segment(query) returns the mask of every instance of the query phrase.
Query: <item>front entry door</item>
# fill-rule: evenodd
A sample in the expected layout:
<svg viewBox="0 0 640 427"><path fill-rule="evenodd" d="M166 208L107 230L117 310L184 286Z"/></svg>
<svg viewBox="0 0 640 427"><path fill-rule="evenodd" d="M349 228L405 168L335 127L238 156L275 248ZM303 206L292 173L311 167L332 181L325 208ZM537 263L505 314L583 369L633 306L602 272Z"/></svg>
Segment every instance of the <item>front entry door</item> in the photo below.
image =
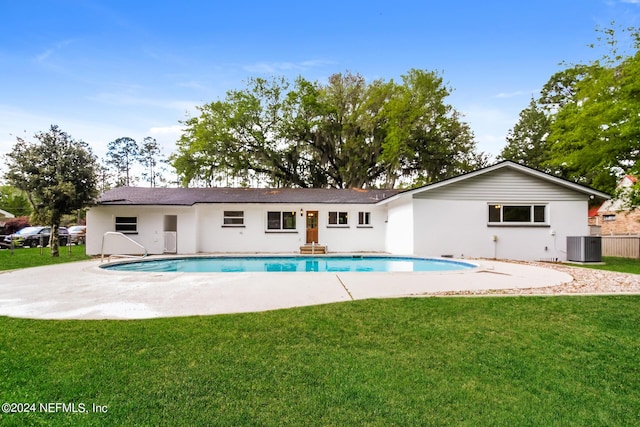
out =
<svg viewBox="0 0 640 427"><path fill-rule="evenodd" d="M318 243L318 211L306 211L306 243Z"/></svg>

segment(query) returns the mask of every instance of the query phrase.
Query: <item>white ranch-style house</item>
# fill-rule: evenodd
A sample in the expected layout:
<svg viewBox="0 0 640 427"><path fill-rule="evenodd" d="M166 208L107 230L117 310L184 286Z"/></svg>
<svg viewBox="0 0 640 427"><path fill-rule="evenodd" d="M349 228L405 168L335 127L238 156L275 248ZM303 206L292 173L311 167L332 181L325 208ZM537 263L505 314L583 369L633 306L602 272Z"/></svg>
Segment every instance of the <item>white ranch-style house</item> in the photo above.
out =
<svg viewBox="0 0 640 427"><path fill-rule="evenodd" d="M568 236L589 236L587 214L590 201L610 199L607 194L509 161L505 161L473 172L408 191L371 189L299 189L229 188L146 188L120 187L105 192L87 214L87 254L98 255L103 251L103 235L108 232L121 232L143 246L149 254L242 253L262 252L293 253L308 242L323 245L331 252L382 252L390 254L464 258L491 258L525 260L566 260L566 241ZM136 249L113 238L104 253L140 253Z"/></svg>

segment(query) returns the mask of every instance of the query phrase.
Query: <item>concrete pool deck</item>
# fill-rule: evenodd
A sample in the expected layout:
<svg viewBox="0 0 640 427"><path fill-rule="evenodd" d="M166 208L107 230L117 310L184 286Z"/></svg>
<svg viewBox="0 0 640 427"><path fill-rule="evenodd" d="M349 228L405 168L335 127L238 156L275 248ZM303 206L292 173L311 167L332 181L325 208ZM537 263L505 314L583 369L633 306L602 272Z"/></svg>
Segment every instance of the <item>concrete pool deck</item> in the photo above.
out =
<svg viewBox="0 0 640 427"><path fill-rule="evenodd" d="M440 272L349 273L148 273L109 271L100 268L100 261L90 261L0 272L0 315L23 318L46 319L136 319L265 311L269 310L363 299L418 296L444 292L534 288L556 286L574 280L569 274L537 266L491 261L472 261L480 266L472 270Z"/></svg>

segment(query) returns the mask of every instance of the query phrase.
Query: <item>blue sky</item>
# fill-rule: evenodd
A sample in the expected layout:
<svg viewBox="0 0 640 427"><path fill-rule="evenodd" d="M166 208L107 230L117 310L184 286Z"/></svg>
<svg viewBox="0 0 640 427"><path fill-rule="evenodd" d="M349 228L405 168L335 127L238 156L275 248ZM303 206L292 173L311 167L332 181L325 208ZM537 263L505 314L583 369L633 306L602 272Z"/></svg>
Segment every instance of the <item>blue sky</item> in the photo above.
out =
<svg viewBox="0 0 640 427"><path fill-rule="evenodd" d="M475 134L479 149L495 156L505 144L505 136L518 120L518 115L554 72L563 69L560 62L579 63L599 58L603 51L586 47L597 40L596 27L608 27L614 20L617 26L640 26L640 0L432 1L275 1L271 2L192 0L177 1L39 0L22 1L0 0L0 155L9 151L19 135L33 141L33 134L56 124L76 139L86 141L101 158L109 142L126 135L140 141L147 135L158 139L167 155L172 152L180 131L179 121L196 112L195 106L224 98L226 90L242 88L248 77L284 76L292 79L299 75L324 83L331 74L348 70L368 79L398 79L411 68L439 71L454 91L448 101L465 116Z"/></svg>

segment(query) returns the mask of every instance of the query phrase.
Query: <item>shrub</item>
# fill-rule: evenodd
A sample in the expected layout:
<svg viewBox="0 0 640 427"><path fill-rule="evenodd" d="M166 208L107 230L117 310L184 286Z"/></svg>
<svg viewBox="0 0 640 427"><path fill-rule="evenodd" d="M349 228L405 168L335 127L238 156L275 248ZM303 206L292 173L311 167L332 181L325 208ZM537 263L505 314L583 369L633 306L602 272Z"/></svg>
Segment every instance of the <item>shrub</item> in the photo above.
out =
<svg viewBox="0 0 640 427"><path fill-rule="evenodd" d="M20 216L22 217L11 218L6 221L4 228L4 234L12 234L16 232L25 227L30 226L29 218L26 216Z"/></svg>

